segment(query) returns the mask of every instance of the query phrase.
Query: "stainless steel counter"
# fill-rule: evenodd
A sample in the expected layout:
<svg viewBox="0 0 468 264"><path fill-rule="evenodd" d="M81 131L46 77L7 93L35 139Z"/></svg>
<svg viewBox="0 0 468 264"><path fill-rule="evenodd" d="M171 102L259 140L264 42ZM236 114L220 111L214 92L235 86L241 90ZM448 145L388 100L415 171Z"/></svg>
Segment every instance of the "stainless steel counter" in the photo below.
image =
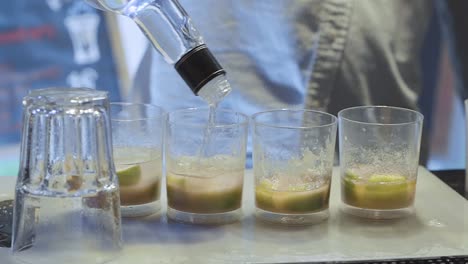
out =
<svg viewBox="0 0 468 264"><path fill-rule="evenodd" d="M468 255L468 202L444 183L425 169L420 167L417 186L416 203L416 214L406 219L387 221L377 221L365 220L346 215L340 212L339 174L336 168L334 172L331 197L330 217L328 221L308 227L283 227L257 222L253 216L253 174L247 170L243 210L244 216L241 222L232 225L207 227L186 225L167 221L165 216L155 216L142 219L123 219L123 231L125 246L121 256L111 263L118 264L189 263L268 263L384 259L413 258L443 256ZM14 177L0 177L0 198L13 193ZM14 263L8 253L8 249L0 248L0 263L7 264Z"/></svg>

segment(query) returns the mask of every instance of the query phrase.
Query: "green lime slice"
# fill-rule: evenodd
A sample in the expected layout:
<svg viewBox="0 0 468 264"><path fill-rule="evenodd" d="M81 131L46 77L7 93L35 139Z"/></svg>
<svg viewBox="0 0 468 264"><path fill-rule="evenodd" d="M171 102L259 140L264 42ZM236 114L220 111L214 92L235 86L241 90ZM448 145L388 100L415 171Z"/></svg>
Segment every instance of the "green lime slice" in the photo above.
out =
<svg viewBox="0 0 468 264"><path fill-rule="evenodd" d="M255 194L256 200L256 205L257 207L267 211L275 211L275 208L273 204L273 191L268 187L268 184L258 184L256 188Z"/></svg>
<svg viewBox="0 0 468 264"><path fill-rule="evenodd" d="M386 193L390 195L393 193L398 194L396 193L406 192L407 188L407 179L400 175L375 174L377 175L371 175L366 186L366 190L373 192Z"/></svg>
<svg viewBox="0 0 468 264"><path fill-rule="evenodd" d="M257 185L256 192L256 204L258 208L268 211L280 213L298 214L303 213L307 213L322 210L328 208L328 185L315 190L303 191L300 187L301 191L275 191L268 187L270 184L261 183Z"/></svg>
<svg viewBox="0 0 468 264"><path fill-rule="evenodd" d="M274 184L267 180L263 180L261 181L257 184L257 188L260 188L264 190L274 190L273 185Z"/></svg>
<svg viewBox="0 0 468 264"><path fill-rule="evenodd" d="M141 167L138 165L134 165L118 171L117 172L118 179L121 186L128 186L136 184L140 181L141 177Z"/></svg>
<svg viewBox="0 0 468 264"><path fill-rule="evenodd" d="M345 173L345 177L343 178L350 180L358 180L360 178L359 175L354 172L349 170L350 171L346 171Z"/></svg>
<svg viewBox="0 0 468 264"><path fill-rule="evenodd" d="M349 171L346 171L344 176L342 179L342 199L348 203L354 204L358 202L359 198L359 193L361 193L359 189L362 189L359 184L355 183L360 179L359 175L352 171L348 170Z"/></svg>
<svg viewBox="0 0 468 264"><path fill-rule="evenodd" d="M352 189L356 188L356 184L355 181L359 181L360 177L359 175L354 172L349 170L348 172L347 170L343 179L344 187L347 189L352 191Z"/></svg>
<svg viewBox="0 0 468 264"><path fill-rule="evenodd" d="M202 193L194 198L193 206L200 212L209 213L218 213L236 210L241 207L242 192L242 188L236 188L220 192L210 192Z"/></svg>
<svg viewBox="0 0 468 264"><path fill-rule="evenodd" d="M406 178L400 175L379 174L375 174L370 177L368 181L370 183L382 183L380 182L389 183L397 183L406 182Z"/></svg>
<svg viewBox="0 0 468 264"><path fill-rule="evenodd" d="M408 206L411 202L414 191L411 191L410 185L405 177L400 175L382 174L374 174L376 175L371 175L366 186L365 198L367 201L367 208L388 209L393 209L402 208Z"/></svg>
<svg viewBox="0 0 468 264"><path fill-rule="evenodd" d="M192 192L186 190L184 185L177 185L177 182L170 183L168 179L167 192L168 203L171 208L183 211L195 213L221 213L235 210L241 207L242 193L242 187L236 187L228 190L220 191Z"/></svg>
<svg viewBox="0 0 468 264"><path fill-rule="evenodd" d="M323 210L328 207L328 187L326 186L318 189L306 191L284 192L279 193L273 197L273 202L276 208L281 208L284 212L291 213L306 213Z"/></svg>
<svg viewBox="0 0 468 264"><path fill-rule="evenodd" d="M167 182L167 185L169 185L173 187L174 188L179 188L183 189L185 185L186 179L184 177L172 176L168 175L166 178Z"/></svg>
<svg viewBox="0 0 468 264"><path fill-rule="evenodd" d="M413 181L409 182L404 176L391 174L375 174L370 176L366 182L355 182L350 178L345 177L342 183L343 199L346 203L358 207L372 209L395 209L407 207L412 203L414 196L415 182Z"/></svg>
<svg viewBox="0 0 468 264"><path fill-rule="evenodd" d="M308 186L305 184L301 184L303 185L292 186L288 187L288 191L295 192L301 192L306 191L308 190Z"/></svg>

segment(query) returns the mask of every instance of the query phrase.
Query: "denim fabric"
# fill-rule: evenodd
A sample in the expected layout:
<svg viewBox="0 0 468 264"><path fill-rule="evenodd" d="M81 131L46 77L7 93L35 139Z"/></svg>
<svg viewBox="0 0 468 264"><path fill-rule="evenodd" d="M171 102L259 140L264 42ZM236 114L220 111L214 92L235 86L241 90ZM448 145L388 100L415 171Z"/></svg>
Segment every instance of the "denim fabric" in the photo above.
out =
<svg viewBox="0 0 468 264"><path fill-rule="evenodd" d="M432 1L428 0L276 0L196 0L180 0L183 5L204 37L206 42L226 70L234 91L223 101L221 106L248 114L274 108L306 108L324 110L335 114L343 108L359 105L389 105L417 109L417 101L422 89L420 55L423 43L432 15ZM204 105L200 98L194 96L172 67L164 62L157 52L152 52L152 60L148 60L140 66L141 70L151 68L146 77L140 75L138 81L148 84L135 86L132 92L135 98L162 106L168 110Z"/></svg>
<svg viewBox="0 0 468 264"><path fill-rule="evenodd" d="M234 90L222 104L222 107L234 109L249 114L271 108L304 107L305 99L309 82L312 78L318 44L321 37L318 17L323 7L323 0L308 0L300 1L280 0L276 1L264 0L251 1L247 0L228 1L224 0L204 0L195 2L187 0L181 2L204 37L207 44L228 73L228 77ZM134 87L149 89L149 95L142 97L169 110L179 108L203 105L202 101L193 95L171 66L167 64L157 53L153 52L152 60L153 65L150 77L150 87Z"/></svg>
<svg viewBox="0 0 468 264"><path fill-rule="evenodd" d="M421 90L420 51L432 14L432 1L418 0L409 1L403 0L388 1L384 0L255 0L200 0L196 1L180 0L181 3L188 12L204 37L207 43L226 70L234 92L223 102L222 106L249 114L271 108L302 107L321 109L335 113L344 107L366 104L388 104L416 109L418 96ZM158 104L169 110L204 104L201 100L192 94L171 66L167 64L156 52L152 52L152 60L145 59L139 70L148 72L144 76L138 75L138 81L147 80L133 89L133 94L142 94L141 100Z"/></svg>

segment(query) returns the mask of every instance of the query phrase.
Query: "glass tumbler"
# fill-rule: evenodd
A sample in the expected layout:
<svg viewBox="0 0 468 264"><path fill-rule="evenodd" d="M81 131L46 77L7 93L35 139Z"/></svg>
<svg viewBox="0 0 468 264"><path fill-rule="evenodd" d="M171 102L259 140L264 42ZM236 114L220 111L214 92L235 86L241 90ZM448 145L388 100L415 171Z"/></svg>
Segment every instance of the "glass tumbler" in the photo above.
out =
<svg viewBox="0 0 468 264"><path fill-rule="evenodd" d="M114 160L115 165L120 187L120 192L121 212L123 217L138 217L150 215L159 211L161 207L160 200L160 195L162 175L162 159L163 139L165 119L165 114L162 108L154 105L130 103L111 103L112 135L113 142Z"/></svg>
<svg viewBox="0 0 468 264"><path fill-rule="evenodd" d="M255 193L256 215L259 219L270 222L289 225L302 225L318 223L328 218L329 197L334 158L337 124L336 116L321 112L309 110L295 110L283 109L258 113L253 115L253 164L255 180Z"/></svg>
<svg viewBox="0 0 468 264"><path fill-rule="evenodd" d="M423 118L422 114L415 111L396 107L378 106L365 106L345 109L339 112L340 165L341 169L341 189L342 209L347 213L362 217L376 219L388 219L404 217L412 213L415 196Z"/></svg>
<svg viewBox="0 0 468 264"><path fill-rule="evenodd" d="M23 122L20 163L20 169L16 187L13 220L13 236L11 250L15 258L25 263L100 263L110 261L121 248L121 227L118 184L112 157L110 131L109 105L106 92L82 88L51 88L32 91L23 99Z"/></svg>
<svg viewBox="0 0 468 264"><path fill-rule="evenodd" d="M167 214L170 219L187 223L202 224L220 224L232 222L238 220L241 215L241 209L243 181L245 167L246 141L248 130L248 117L239 113L222 110L217 110L214 115L209 115L210 110L194 108L175 111L170 113L167 120L166 147L166 173L168 208Z"/></svg>

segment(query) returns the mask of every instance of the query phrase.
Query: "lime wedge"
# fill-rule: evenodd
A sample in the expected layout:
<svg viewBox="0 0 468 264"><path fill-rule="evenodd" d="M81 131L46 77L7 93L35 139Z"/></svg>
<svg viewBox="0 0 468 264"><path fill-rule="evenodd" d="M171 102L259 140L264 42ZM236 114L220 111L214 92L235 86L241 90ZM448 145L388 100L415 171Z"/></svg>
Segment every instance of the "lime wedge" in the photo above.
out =
<svg viewBox="0 0 468 264"><path fill-rule="evenodd" d="M117 172L118 179L121 186L128 186L133 185L138 183L141 177L141 167L138 165L134 165L118 171Z"/></svg>
<svg viewBox="0 0 468 264"><path fill-rule="evenodd" d="M172 176L168 175L166 178L167 182L167 185L169 185L173 187L174 188L182 188L183 190L186 180L185 178L176 176Z"/></svg>

